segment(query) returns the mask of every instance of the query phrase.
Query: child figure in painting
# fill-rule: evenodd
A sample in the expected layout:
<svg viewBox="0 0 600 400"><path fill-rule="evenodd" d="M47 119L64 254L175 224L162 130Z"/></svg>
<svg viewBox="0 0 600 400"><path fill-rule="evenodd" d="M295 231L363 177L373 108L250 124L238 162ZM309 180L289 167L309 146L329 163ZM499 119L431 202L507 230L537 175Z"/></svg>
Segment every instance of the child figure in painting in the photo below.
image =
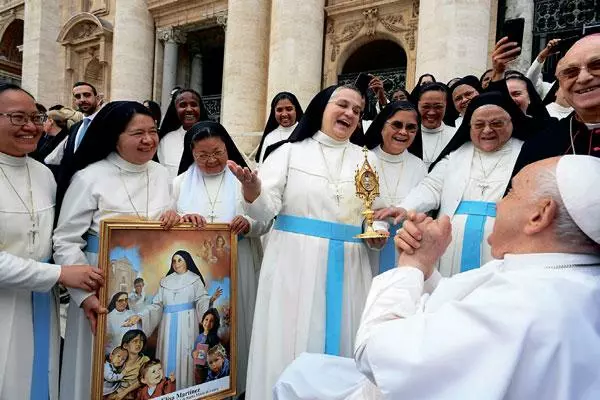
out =
<svg viewBox="0 0 600 400"><path fill-rule="evenodd" d="M219 344L209 349L208 353L208 357L209 371L207 376L206 381L207 382L219 379L230 375L230 364L226 352L225 348L220 344Z"/></svg>
<svg viewBox="0 0 600 400"><path fill-rule="evenodd" d="M123 378L121 382L121 387L115 392L108 396L107 400L135 400L135 393L141 386L139 379L140 370L150 359L142 353L147 342L147 337L143 331L138 329L134 329L126 332L123 337L121 346L128 351L128 358L122 370Z"/></svg>
<svg viewBox="0 0 600 400"><path fill-rule="evenodd" d="M208 372L208 361L207 353L209 349L219 344L218 332L220 325L220 317L218 311L214 308L209 308L203 315L201 323L201 332L196 338L192 355L196 369L195 380L197 384L203 383L206 379Z"/></svg>
<svg viewBox="0 0 600 400"><path fill-rule="evenodd" d="M166 394L173 393L176 389L174 372L167 378L165 378L162 366L159 360L154 359L154 360L149 361L141 367L139 374L139 380L143 385L137 393L136 400L144 400L157 398Z"/></svg>
<svg viewBox="0 0 600 400"><path fill-rule="evenodd" d="M128 358L128 351L120 346L114 348L106 358L107 358L104 365L104 376L103 395L106 396L112 394L120 388L124 375L122 372L124 366Z"/></svg>

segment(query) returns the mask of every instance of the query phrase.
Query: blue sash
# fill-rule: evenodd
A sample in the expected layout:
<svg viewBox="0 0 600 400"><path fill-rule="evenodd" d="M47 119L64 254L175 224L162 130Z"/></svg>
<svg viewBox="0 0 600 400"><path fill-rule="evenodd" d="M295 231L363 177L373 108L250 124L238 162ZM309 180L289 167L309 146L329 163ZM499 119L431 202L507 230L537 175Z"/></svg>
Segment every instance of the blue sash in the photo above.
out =
<svg viewBox="0 0 600 400"><path fill-rule="evenodd" d="M53 298L52 291L47 292L32 292L32 309L34 350L32 370L32 377L30 389L30 399L40 399L44 400L49 399L50 395L49 380L50 342L51 316L52 305ZM45 260L42 262L47 262L50 260Z"/></svg>
<svg viewBox="0 0 600 400"><path fill-rule="evenodd" d="M278 215L275 221L275 229L288 232L329 239L326 284L326 322L325 345L325 354L338 355L340 348L344 269L344 242L361 243L361 240L353 237L363 232L361 227L287 215Z"/></svg>
<svg viewBox="0 0 600 400"><path fill-rule="evenodd" d="M455 213L457 215L468 215L465 226L465 230L463 239L461 259L461 266L460 271L462 272L474 269L480 267L481 263L481 245L483 241L484 228L487 217L496 217L496 203L475 201L461 201Z"/></svg>
<svg viewBox="0 0 600 400"><path fill-rule="evenodd" d="M395 267L396 265L396 253L394 241L394 238L398 230L403 225L400 224L396 225L390 225L390 234L388 239L384 247L380 252L379 265L379 274L383 273Z"/></svg>
<svg viewBox="0 0 600 400"><path fill-rule="evenodd" d="M87 245L84 250L85 252L94 253L99 253L99 237L93 234L89 233L84 236L84 237L87 241Z"/></svg>
<svg viewBox="0 0 600 400"><path fill-rule="evenodd" d="M173 314L170 316L169 333L169 343L167 359L167 363L165 371L167 376L172 373L176 372L177 359L178 319L178 313L195 309L195 304L192 302L188 303L184 303L172 305L163 306L163 313Z"/></svg>

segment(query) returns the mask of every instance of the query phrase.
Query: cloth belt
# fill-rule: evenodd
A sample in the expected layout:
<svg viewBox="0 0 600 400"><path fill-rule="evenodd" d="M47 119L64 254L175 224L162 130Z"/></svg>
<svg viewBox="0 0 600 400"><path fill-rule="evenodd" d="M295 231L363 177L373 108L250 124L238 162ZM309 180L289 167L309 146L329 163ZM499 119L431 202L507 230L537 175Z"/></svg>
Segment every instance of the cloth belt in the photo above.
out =
<svg viewBox="0 0 600 400"><path fill-rule="evenodd" d="M455 213L457 215L468 215L465 226L465 230L463 239L460 271L462 272L478 268L481 264L481 245L483 238L485 224L487 217L496 217L496 203L475 201L461 201Z"/></svg>
<svg viewBox="0 0 600 400"><path fill-rule="evenodd" d="M353 237L363 232L362 228L358 226L335 223L306 218L287 215L278 215L273 228L282 231L329 239L326 281L326 313L325 354L338 355L340 350L342 308L344 273L344 242L361 243L362 241Z"/></svg>
<svg viewBox="0 0 600 400"><path fill-rule="evenodd" d="M395 267L396 263L396 251L394 242L394 238L397 232L401 227L401 223L396 225L390 225L390 234L388 239L384 247L380 252L379 265L379 274L383 273Z"/></svg>
<svg viewBox="0 0 600 400"><path fill-rule="evenodd" d="M99 253L99 237L96 235L89 233L88 232L85 236L86 242L87 240L87 245L84 250L85 252L94 253Z"/></svg>
<svg viewBox="0 0 600 400"><path fill-rule="evenodd" d="M53 296L52 290L45 292L32 292L32 310L33 328L34 350L30 391L30 399L40 399L44 400L49 399L50 395L49 380L50 354L50 337L52 304ZM44 260L43 262L49 262L49 260Z"/></svg>
<svg viewBox="0 0 600 400"><path fill-rule="evenodd" d="M169 342L167 358L166 373L167 376L176 371L177 359L177 353L178 327L178 314L185 311L194 310L195 308L195 303L192 302L188 303L184 303L172 305L167 305L163 307L163 313L172 314L170 315L169 334Z"/></svg>

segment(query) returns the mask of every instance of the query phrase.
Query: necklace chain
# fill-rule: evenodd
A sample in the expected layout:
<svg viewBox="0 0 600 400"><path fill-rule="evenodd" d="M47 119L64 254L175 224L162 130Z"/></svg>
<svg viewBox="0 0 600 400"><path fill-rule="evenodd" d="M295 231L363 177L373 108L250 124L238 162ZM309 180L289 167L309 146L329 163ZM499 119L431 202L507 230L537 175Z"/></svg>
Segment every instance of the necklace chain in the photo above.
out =
<svg viewBox="0 0 600 400"><path fill-rule="evenodd" d="M394 203L398 202L397 201L397 191L402 177L402 173L404 165L404 162L400 162L400 170L398 174L398 179L396 183L394 191L392 192L388 183L385 172L384 164L382 160L380 160L380 166L384 183L385 185L391 201ZM396 204L391 204L394 205Z"/></svg>
<svg viewBox="0 0 600 400"><path fill-rule="evenodd" d="M433 163L434 160L435 162L435 155L441 141L443 133L443 129L441 132L436 135L438 135L435 147L434 148L430 158L426 151L424 143L423 144L423 152L424 162L429 163Z"/></svg>
<svg viewBox="0 0 600 400"><path fill-rule="evenodd" d="M488 173L486 172L482 157L481 156L481 152L477 150L478 157L480 162L481 170L483 175L483 179L481 183L477 185L481 188L481 192L482 198L485 194L485 190L489 189L490 185L488 181L489 176L493 173L500 163L504 157L504 155L501 155L498 160Z"/></svg>
<svg viewBox="0 0 600 400"><path fill-rule="evenodd" d="M202 175L202 178L204 186L211 209L209 216L210 220L211 218L211 223L214 222L215 214L215 209L216 205L219 195L222 184L224 180L225 174L225 172L223 172L219 184L214 200L212 199L206 183L204 175Z"/></svg>
<svg viewBox="0 0 600 400"><path fill-rule="evenodd" d="M330 184L334 186L336 191L335 195L337 203L339 206L342 195L339 188L341 175L342 173L342 169L346 152L348 145L345 146L343 151L339 168L339 173L337 178L338 179L334 181L331 174L327 160L324 153L323 146L320 142L319 147L324 163L327 174L327 179Z"/></svg>
<svg viewBox="0 0 600 400"><path fill-rule="evenodd" d="M125 181L123 177L123 173L122 168L118 167L119 171L119 175L122 183L124 187L129 201L132 206L134 211L139 219L149 219L149 172L147 168L146 169L146 210L145 214L146 214L145 218L141 216L133 201L132 197L128 189Z"/></svg>

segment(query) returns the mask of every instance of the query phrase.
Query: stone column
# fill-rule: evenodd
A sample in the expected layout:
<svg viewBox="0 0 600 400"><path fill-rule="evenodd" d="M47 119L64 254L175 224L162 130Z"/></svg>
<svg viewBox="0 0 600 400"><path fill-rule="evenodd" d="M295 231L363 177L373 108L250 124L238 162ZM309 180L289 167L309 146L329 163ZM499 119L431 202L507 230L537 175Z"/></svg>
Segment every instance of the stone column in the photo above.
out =
<svg viewBox="0 0 600 400"><path fill-rule="evenodd" d="M161 107L164 114L170 102L170 92L176 85L178 58L178 49L179 45L185 43L185 34L178 29L170 26L169 28L161 29L157 31L160 40L164 41L163 70L161 102Z"/></svg>
<svg viewBox="0 0 600 400"><path fill-rule="evenodd" d="M202 73L203 73L202 66L203 68L202 59L202 55L199 53L195 53L192 58L190 77L190 87L195 90L202 95L202 91L203 89L202 84L203 80Z"/></svg>
<svg viewBox="0 0 600 400"><path fill-rule="evenodd" d="M509 67L509 68L518 70L524 73L527 71L530 66L533 59L537 55L532 55L533 41L534 2L529 0L506 0L506 8L505 19L524 18L525 20L523 42L521 54L518 59L513 62Z"/></svg>
<svg viewBox="0 0 600 400"><path fill-rule="evenodd" d="M446 82L452 78L469 74L479 75L486 69L488 53L488 37L490 29L490 12L491 0L445 0L441 2L437 0L420 0L417 51L417 68L416 77L426 73L432 73L438 81Z"/></svg>
<svg viewBox="0 0 600 400"><path fill-rule="evenodd" d="M62 101L62 87L59 82L64 82L64 69L61 55L65 51L57 41L60 30L60 20L61 14L58 0L29 0L25 2L24 15L24 31L22 77L22 87L29 91L38 101L46 106L51 106Z"/></svg>
<svg viewBox="0 0 600 400"><path fill-rule="evenodd" d="M271 12L271 27L270 36L267 103L271 100L274 95L282 91L289 91L295 94L304 108L321 88L321 75L323 63L324 10L325 0L303 0L301 1L273 1Z"/></svg>
<svg viewBox="0 0 600 400"><path fill-rule="evenodd" d="M229 0L226 28L221 115L221 123L233 134L238 136L252 132L258 132L263 129L265 121L266 90L267 86L268 31L270 6L270 0ZM254 140L248 140L238 137L237 141L244 151L250 151ZM297 78L290 74L290 80Z"/></svg>
<svg viewBox="0 0 600 400"><path fill-rule="evenodd" d="M111 100L133 100L141 102L152 97L153 58L154 52L154 21L148 10L146 0L116 0L111 77Z"/></svg>

